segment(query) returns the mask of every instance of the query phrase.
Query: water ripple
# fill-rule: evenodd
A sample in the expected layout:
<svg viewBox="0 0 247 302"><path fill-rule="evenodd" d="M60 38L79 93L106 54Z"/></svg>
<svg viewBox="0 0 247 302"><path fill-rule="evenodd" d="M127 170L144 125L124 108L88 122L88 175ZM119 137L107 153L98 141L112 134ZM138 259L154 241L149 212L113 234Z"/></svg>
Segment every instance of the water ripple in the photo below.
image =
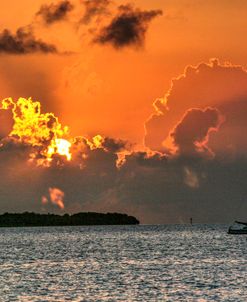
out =
<svg viewBox="0 0 247 302"><path fill-rule="evenodd" d="M217 225L202 225L192 226L173 225L169 226L120 226L29 228L0 228L0 301L21 301L25 302L64 301L166 301L170 302L179 301L226 301L243 302L247 301L247 285L246 281L247 265L247 236L232 236L226 234L227 226Z"/></svg>

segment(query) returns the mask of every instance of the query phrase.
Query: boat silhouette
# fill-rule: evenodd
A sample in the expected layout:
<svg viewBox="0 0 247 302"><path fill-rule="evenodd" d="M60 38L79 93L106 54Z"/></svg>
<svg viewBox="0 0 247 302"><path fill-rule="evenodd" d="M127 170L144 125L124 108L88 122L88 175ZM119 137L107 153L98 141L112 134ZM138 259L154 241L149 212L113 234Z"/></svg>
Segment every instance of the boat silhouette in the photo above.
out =
<svg viewBox="0 0 247 302"><path fill-rule="evenodd" d="M245 222L235 221L233 225L230 226L228 230L228 234L247 234L247 222Z"/></svg>

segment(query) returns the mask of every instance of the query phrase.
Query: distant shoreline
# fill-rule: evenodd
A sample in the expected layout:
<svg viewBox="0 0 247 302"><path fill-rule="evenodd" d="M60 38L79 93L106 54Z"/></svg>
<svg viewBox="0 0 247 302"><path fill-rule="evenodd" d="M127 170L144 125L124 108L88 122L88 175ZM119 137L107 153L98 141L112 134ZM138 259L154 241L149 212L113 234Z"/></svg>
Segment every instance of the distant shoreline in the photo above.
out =
<svg viewBox="0 0 247 302"><path fill-rule="evenodd" d="M138 219L133 216L130 216L126 214L116 213L106 213L86 212L82 212L70 215L70 214L59 215L57 214L43 214L28 212L22 213L5 213L0 216L0 227L31 227L38 226L36 227L49 226L79 226L102 225L136 225L140 223Z"/></svg>

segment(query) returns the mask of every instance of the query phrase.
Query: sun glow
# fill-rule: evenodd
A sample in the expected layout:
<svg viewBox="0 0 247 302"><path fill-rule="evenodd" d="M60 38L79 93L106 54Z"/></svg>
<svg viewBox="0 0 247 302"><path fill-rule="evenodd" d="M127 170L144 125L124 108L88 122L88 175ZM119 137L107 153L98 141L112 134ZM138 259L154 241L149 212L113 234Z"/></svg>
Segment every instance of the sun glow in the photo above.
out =
<svg viewBox="0 0 247 302"><path fill-rule="evenodd" d="M54 154L58 154L66 157L68 161L70 161L72 156L70 152L71 144L70 142L64 139L54 139L56 140L52 140L52 141L48 148L47 153L48 157L51 159Z"/></svg>
<svg viewBox="0 0 247 302"><path fill-rule="evenodd" d="M62 127L57 118L53 113L41 113L41 106L40 102L34 101L31 99L19 98L16 102L10 98L6 98L1 103L1 109L10 110L12 113L14 123L13 128L9 136L14 138L23 143L39 148L41 154L43 159L37 161L40 163L50 162L55 154L65 156L68 161L70 161L72 156L70 152L71 143L64 137L68 137L69 131L68 127Z"/></svg>
<svg viewBox="0 0 247 302"><path fill-rule="evenodd" d="M90 140L83 136L77 137L70 137L68 126L62 126L57 117L52 113L42 113L40 102L31 99L19 98L18 100L14 100L10 97L0 101L0 110L7 110L11 113L13 125L11 131L5 138L6 143L10 139L12 143L20 143L30 148L29 161L33 162L39 166L49 167L54 164L57 165L63 165L65 161L70 161L77 160L84 161L87 157L83 149L88 148L89 150L102 149L106 152L109 152L104 146L105 138L99 134L95 136ZM117 167L120 167L119 160L116 163ZM83 167L83 163L80 161L80 167ZM124 157L123 154L117 156Z"/></svg>
<svg viewBox="0 0 247 302"><path fill-rule="evenodd" d="M52 139L60 138L68 134L68 127L63 127L59 122L57 117L52 113L41 113L41 106L40 102L34 101L30 98L28 99L20 98L16 101L12 100L11 98L3 99L1 108L6 110L10 110L12 111L14 123L12 131L10 134L12 136L17 136L22 142L30 144L34 146L41 146L49 143Z"/></svg>

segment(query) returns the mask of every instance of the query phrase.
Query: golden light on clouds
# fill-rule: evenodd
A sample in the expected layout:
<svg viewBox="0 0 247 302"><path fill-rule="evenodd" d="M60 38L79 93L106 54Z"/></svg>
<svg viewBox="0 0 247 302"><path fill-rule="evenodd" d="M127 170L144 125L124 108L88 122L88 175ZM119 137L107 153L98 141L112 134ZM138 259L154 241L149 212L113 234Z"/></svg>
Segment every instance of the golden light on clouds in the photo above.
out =
<svg viewBox="0 0 247 302"><path fill-rule="evenodd" d="M70 152L71 144L68 140L62 139L59 138L59 139L52 140L52 141L48 148L47 153L48 157L52 158L51 157L55 154L58 153L59 155L66 156L67 160L70 161L72 156Z"/></svg>
<svg viewBox="0 0 247 302"><path fill-rule="evenodd" d="M70 151L71 143L63 137L68 137L68 127L63 127L59 122L57 117L52 113L41 113L41 106L40 102L30 99L20 98L16 101L10 98L2 100L1 109L8 110L12 112L14 122L12 132L8 135L15 138L22 143L41 148L40 154L44 157L39 162L41 163L47 160L48 162L52 160L53 155L57 154L65 157L69 160L71 160L71 155Z"/></svg>
<svg viewBox="0 0 247 302"><path fill-rule="evenodd" d="M63 210L65 207L64 202L64 198L65 194L64 193L61 189L54 187L50 187L48 191L48 197L44 195L43 197L42 195L41 202L43 206L44 204L44 206L50 203L55 205L61 210Z"/></svg>
<svg viewBox="0 0 247 302"><path fill-rule="evenodd" d="M0 186L1 210L6 211L29 209L39 210L41 197L45 209L62 209L63 191L66 196L66 211L83 210L106 211L131 210L146 223L176 221L177 213L187 221L186 214L204 217L210 206L226 209L226 200L231 193L234 200L245 199L246 158L247 142L243 135L246 131L247 91L246 48L245 37L247 1L226 1L225 5L211 1L200 1L196 4L186 0L148 1L120 2L104 0L74 1L62 0L52 4L44 0L24 0L12 7L5 0L1 7L0 50L1 55L0 66L0 162L2 177Z"/></svg>
<svg viewBox="0 0 247 302"><path fill-rule="evenodd" d="M11 138L15 142L32 147L32 152L30 152L30 160L36 162L37 165L49 167L52 163L54 158L59 158L68 162L72 160L72 156L76 156L79 154L80 159L85 160L87 157L83 151L88 150L100 149L107 152L109 148L117 149L114 152L119 153L124 146L123 142L118 142L117 140L106 138L98 134L93 137L91 141L84 136L74 137L70 135L68 127L61 124L54 113L42 113L40 102L34 101L30 98L20 98L16 101L11 98L6 99L2 100L0 109L8 111L12 114L13 123L11 132L8 134L7 139ZM61 163L61 160L56 160L56 164ZM115 165L119 165L117 161ZM78 141L79 143L79 151L78 148Z"/></svg>

